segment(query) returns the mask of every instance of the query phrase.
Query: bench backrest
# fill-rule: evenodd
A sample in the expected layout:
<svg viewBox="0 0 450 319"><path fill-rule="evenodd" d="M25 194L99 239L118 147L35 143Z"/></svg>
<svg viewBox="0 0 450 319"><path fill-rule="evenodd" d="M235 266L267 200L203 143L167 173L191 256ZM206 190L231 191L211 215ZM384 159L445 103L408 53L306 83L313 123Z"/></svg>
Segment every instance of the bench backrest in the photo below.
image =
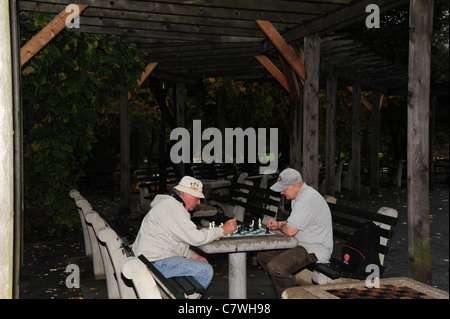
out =
<svg viewBox="0 0 450 319"><path fill-rule="evenodd" d="M117 282L113 265L106 246L105 242L98 241L98 244L103 262L106 280L107 290L109 299L120 299L120 294ZM86 216L86 220L92 227L97 237L99 236L99 231L103 228L108 226L105 220L95 211L90 211Z"/></svg>
<svg viewBox="0 0 450 319"><path fill-rule="evenodd" d="M167 186L177 182L178 178L176 170L171 167L167 167L166 169L157 169L137 170L135 173L140 187L148 187L151 191L162 192L167 192L171 187Z"/></svg>
<svg viewBox="0 0 450 319"><path fill-rule="evenodd" d="M99 229L98 236L99 240L105 243L109 254L116 278L120 294L121 299L137 299L137 296L132 284L129 280L122 275L121 270L121 264L122 260L128 257L127 251L124 247L123 243L120 238L114 230L108 226L106 226Z"/></svg>
<svg viewBox="0 0 450 319"><path fill-rule="evenodd" d="M333 226L333 233L334 237L340 239L345 242L351 234L353 234L363 224L368 221L373 221L376 225L380 226L380 261L382 265L384 261L384 257L388 251L387 243L390 238L392 238L392 227L398 222L398 212L394 209L386 207L382 207L375 213L355 208L347 207L330 203L328 203L332 214Z"/></svg>
<svg viewBox="0 0 450 319"><path fill-rule="evenodd" d="M230 202L231 204L245 208L245 213L255 218L261 218L263 221L269 217L275 218L282 202L282 196L278 193L266 188L262 188L239 182L234 182L231 187L230 192L231 197Z"/></svg>
<svg viewBox="0 0 450 319"><path fill-rule="evenodd" d="M139 299L161 299L162 297L157 285L154 279L147 266L140 260L136 257L128 257L123 259L121 263L121 271L123 275L127 278L132 281Z"/></svg>

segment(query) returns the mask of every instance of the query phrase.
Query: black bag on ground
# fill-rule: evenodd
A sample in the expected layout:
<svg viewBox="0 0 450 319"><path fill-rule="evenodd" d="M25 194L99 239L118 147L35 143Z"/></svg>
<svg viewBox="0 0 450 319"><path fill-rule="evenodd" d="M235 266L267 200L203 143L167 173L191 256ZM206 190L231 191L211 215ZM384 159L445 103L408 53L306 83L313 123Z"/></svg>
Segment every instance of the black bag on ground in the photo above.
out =
<svg viewBox="0 0 450 319"><path fill-rule="evenodd" d="M376 264L379 268L379 274L381 275L384 269L380 262L379 256L380 236L380 228L372 222L366 222L348 238L342 249L342 254L341 258L342 264L342 268L354 274L363 275L369 275L372 271L366 272L367 265Z"/></svg>

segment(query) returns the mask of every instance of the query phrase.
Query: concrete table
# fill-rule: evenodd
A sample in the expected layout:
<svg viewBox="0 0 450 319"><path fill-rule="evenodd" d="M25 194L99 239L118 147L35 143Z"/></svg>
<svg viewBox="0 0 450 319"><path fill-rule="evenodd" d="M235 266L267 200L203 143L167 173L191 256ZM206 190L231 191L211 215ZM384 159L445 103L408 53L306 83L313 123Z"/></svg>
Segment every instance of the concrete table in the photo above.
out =
<svg viewBox="0 0 450 319"><path fill-rule="evenodd" d="M375 299L449 299L449 293L407 277L396 277L392 278L387 278L379 279L379 285L375 285L372 281L366 282L366 280L349 280L344 283L340 283L320 285L316 285L296 287L292 287L285 290L282 295L282 299Z"/></svg>
<svg viewBox="0 0 450 319"><path fill-rule="evenodd" d="M241 236L223 237L219 240L197 247L206 253L210 254L221 253L229 253L229 299L245 299L247 294L246 273L246 252L251 251L255 251L281 249L287 249L296 247L298 243L296 238L287 236L278 231L272 231L273 235L247 236Z"/></svg>

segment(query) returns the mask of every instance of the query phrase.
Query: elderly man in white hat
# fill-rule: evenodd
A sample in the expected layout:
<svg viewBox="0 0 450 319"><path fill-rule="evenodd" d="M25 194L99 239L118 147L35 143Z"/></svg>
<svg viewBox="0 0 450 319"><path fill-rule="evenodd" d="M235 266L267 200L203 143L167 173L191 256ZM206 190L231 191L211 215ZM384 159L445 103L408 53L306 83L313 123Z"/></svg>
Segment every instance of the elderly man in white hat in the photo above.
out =
<svg viewBox="0 0 450 319"><path fill-rule="evenodd" d="M286 250L278 250L261 252L257 255L258 261L263 268L268 272L271 277L277 297L280 298L282 293L285 289L296 285L294 274L309 264L316 262L325 263L329 262L333 247L332 223L330 210L328 205L322 196L313 188L304 183L300 174L297 170L291 168L287 168L280 173L277 181L274 185L270 187L273 191L279 192L286 197L287 200L291 200L291 206L292 210L289 218L285 221L276 221L271 219L267 222L267 226L272 230L278 229L288 236L295 236L298 241L298 246L294 248Z"/></svg>
<svg viewBox="0 0 450 319"><path fill-rule="evenodd" d="M232 233L236 230L236 219L228 220L223 226L205 230L198 230L196 226L191 220L190 211L200 203L200 198L204 198L201 181L189 176L184 176L176 187L166 195L157 195L152 202L150 211L144 218L133 246L133 250L136 256L143 254L148 260L152 261L155 267L167 278L179 276L192 276L207 289L213 276L214 272L212 267L205 258L190 250L190 246L199 246L218 239L223 236Z"/></svg>

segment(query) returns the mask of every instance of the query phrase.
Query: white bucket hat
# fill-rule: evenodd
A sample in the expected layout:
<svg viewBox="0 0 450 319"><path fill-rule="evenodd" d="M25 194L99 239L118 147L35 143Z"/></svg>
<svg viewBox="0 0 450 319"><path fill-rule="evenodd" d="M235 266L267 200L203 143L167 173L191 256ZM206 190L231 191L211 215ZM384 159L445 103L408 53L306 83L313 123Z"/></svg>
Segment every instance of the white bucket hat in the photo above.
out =
<svg viewBox="0 0 450 319"><path fill-rule="evenodd" d="M194 178L190 176L184 176L176 187L174 188L180 191L191 195L200 198L205 198L205 197L202 192L202 188L203 186L201 181Z"/></svg>

